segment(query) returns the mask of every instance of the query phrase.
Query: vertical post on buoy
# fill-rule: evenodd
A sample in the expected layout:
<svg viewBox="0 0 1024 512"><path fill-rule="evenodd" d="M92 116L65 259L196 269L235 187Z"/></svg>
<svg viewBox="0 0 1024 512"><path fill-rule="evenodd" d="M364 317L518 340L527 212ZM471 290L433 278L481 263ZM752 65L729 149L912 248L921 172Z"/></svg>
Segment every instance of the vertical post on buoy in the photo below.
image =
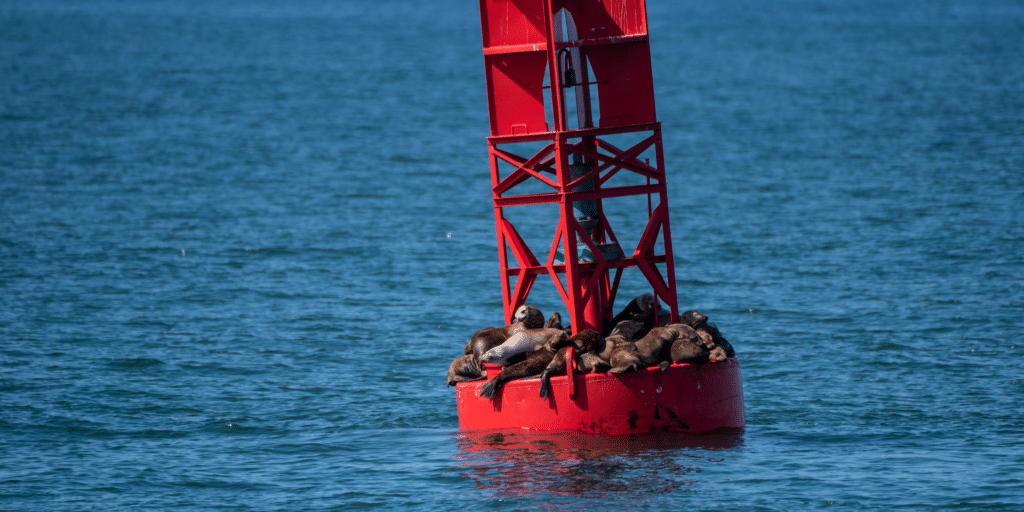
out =
<svg viewBox="0 0 1024 512"><path fill-rule="evenodd" d="M574 333L585 329L604 330L604 322L610 319L620 279L625 268L640 271L659 302L668 306L673 322L679 321L670 234L665 172L660 124L656 119L645 1L641 0L480 0L483 49L490 124L488 141L505 319L526 302L538 275L548 275L562 299ZM623 248L604 211L610 199L645 195L655 206L647 210L647 222L635 248ZM505 214L506 209L548 204L558 205L559 217L551 246L532 250ZM546 191L522 193L519 185L539 182ZM631 140L621 149L609 140L616 137ZM571 105L576 109L575 120L567 114ZM532 152L522 153L521 147L533 145ZM641 180L623 179L637 174Z"/></svg>

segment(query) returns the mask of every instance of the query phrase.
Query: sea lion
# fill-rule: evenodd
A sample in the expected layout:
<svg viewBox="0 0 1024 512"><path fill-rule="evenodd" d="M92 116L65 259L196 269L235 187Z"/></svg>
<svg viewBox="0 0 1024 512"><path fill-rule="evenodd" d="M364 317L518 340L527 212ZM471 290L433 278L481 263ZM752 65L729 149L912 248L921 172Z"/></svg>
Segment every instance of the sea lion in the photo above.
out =
<svg viewBox="0 0 1024 512"><path fill-rule="evenodd" d="M726 353L728 357L735 357L735 351L731 345L721 334L717 327L713 324L707 322L708 317L696 310L691 310L684 312L681 316L681 322L695 329L700 336L705 346L710 350L716 345L721 346Z"/></svg>
<svg viewBox="0 0 1024 512"><path fill-rule="evenodd" d="M626 345L639 338L638 333L643 329L642 323L631 320L625 320L618 323L608 336L606 336L604 349L596 353L605 361L610 362L612 353L617 347Z"/></svg>
<svg viewBox="0 0 1024 512"><path fill-rule="evenodd" d="M558 312L554 312L544 325L545 328L552 328L557 329L564 330L561 321L561 317Z"/></svg>
<svg viewBox="0 0 1024 512"><path fill-rule="evenodd" d="M612 329L622 321L627 320L632 320L635 315L654 309L655 302L653 293L646 293L638 296L631 300L623 310L610 320L605 320L604 325L604 335L609 335Z"/></svg>
<svg viewBox="0 0 1024 512"><path fill-rule="evenodd" d="M543 314L537 307L526 305L521 305L516 310L513 316L512 323L518 322L522 322L526 329L536 329L544 327L545 323Z"/></svg>
<svg viewBox="0 0 1024 512"><path fill-rule="evenodd" d="M542 345L538 349L528 353L523 361L508 365L493 379L480 388L480 396L490 399L508 381L536 376L541 374L547 368L558 353L563 354L563 361L566 346L573 345L579 347L592 343L592 337L588 335L579 336L582 332L570 339L562 330L552 329L546 329L542 331L549 331L549 341ZM536 330L532 333L537 333L541 330ZM553 334L557 332L560 336Z"/></svg>
<svg viewBox="0 0 1024 512"><path fill-rule="evenodd" d="M566 356L567 352L564 347L558 351L552 360L540 375L541 383L539 394L539 398L546 399L549 393L551 377L566 374L567 369L566 364ZM590 352L575 354L577 373L598 373L607 371L610 367L608 363L595 354Z"/></svg>
<svg viewBox="0 0 1024 512"><path fill-rule="evenodd" d="M452 363L448 371L447 378L447 385L451 386L459 382L465 382L479 380L485 378L484 369L475 358L473 354L467 354L455 359Z"/></svg>
<svg viewBox="0 0 1024 512"><path fill-rule="evenodd" d="M702 364L708 361L710 352L701 342L698 336L697 340L679 338L673 342L670 350L671 360L676 363L698 364Z"/></svg>
<svg viewBox="0 0 1024 512"><path fill-rule="evenodd" d="M647 334L652 329L656 326L659 316L659 312L652 308L632 316L634 321L642 323L642 328L638 331L636 335L641 338Z"/></svg>
<svg viewBox="0 0 1024 512"><path fill-rule="evenodd" d="M626 345L616 346L610 356L609 363L611 367L608 371L611 373L619 374L638 370L641 366L640 356L634 343L631 342Z"/></svg>
<svg viewBox="0 0 1024 512"><path fill-rule="evenodd" d="M721 346L715 345L710 349L706 347L699 341L695 342L690 340L677 339L673 344L671 348L671 357L673 362L700 365L710 362L720 362L726 360L727 356L725 351Z"/></svg>
<svg viewBox="0 0 1024 512"><path fill-rule="evenodd" d="M670 350L670 357L672 361L677 363L704 364L709 360L711 347L707 346L697 331L688 325L684 324L677 324L686 329L682 329L680 334L672 344Z"/></svg>
<svg viewBox="0 0 1024 512"><path fill-rule="evenodd" d="M575 349L576 367L583 373L601 372L607 370L607 363L594 354L603 349L606 342L605 337L596 331L590 330L584 330L569 339ZM548 394L550 378L555 375L566 373L566 349L561 348L540 375L541 379L540 398L545 399Z"/></svg>
<svg viewBox="0 0 1024 512"><path fill-rule="evenodd" d="M536 307L524 305L517 308L510 325L499 328L490 327L478 330L471 338L464 349L464 354L473 354L478 362L487 351L505 342L516 333L524 330L540 328L544 326L543 314Z"/></svg>
<svg viewBox="0 0 1024 512"><path fill-rule="evenodd" d="M664 372L672 362L672 350L677 340L682 339L698 342L699 338L693 328L683 324L671 324L667 326L654 327L642 338L633 342L628 346L618 347L613 353L610 361L612 368L609 372L616 373L624 373L658 365Z"/></svg>
<svg viewBox="0 0 1024 512"><path fill-rule="evenodd" d="M561 346L568 345L569 337L563 330L544 328L543 329L523 330L514 334L503 343L485 352L480 358L481 362L504 366L508 363L510 358L518 354L535 351L544 346L556 349Z"/></svg>
<svg viewBox="0 0 1024 512"><path fill-rule="evenodd" d="M641 339L635 342L640 363L640 367L644 368L669 361L671 357L670 352L673 342L679 337L696 337L695 330L683 324L672 324L667 326L654 327Z"/></svg>
<svg viewBox="0 0 1024 512"><path fill-rule="evenodd" d="M542 372L555 356L556 352L546 345L542 345L539 349L528 353L523 361L507 366L494 378L481 387L479 395L488 399L492 399L495 393L508 381L536 376Z"/></svg>

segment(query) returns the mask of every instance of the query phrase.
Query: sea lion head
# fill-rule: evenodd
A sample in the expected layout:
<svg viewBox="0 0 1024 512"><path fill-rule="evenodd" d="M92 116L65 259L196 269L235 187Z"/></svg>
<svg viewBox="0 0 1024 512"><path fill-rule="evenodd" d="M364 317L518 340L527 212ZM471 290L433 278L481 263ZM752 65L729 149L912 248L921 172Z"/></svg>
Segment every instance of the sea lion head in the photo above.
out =
<svg viewBox="0 0 1024 512"><path fill-rule="evenodd" d="M502 366L507 359L506 354L507 351L505 347L499 345L488 350L479 358L480 363L485 363Z"/></svg>
<svg viewBox="0 0 1024 512"><path fill-rule="evenodd" d="M605 338L599 332L592 330L584 330L571 337L571 341L575 347L580 353L597 352L601 352L604 348L604 342Z"/></svg>
<svg viewBox="0 0 1024 512"><path fill-rule="evenodd" d="M640 311L647 311L653 309L655 305L655 301L653 293L645 293L638 296L634 299L636 305Z"/></svg>
<svg viewBox="0 0 1024 512"><path fill-rule="evenodd" d="M544 318L543 314L538 308L527 305L523 305L516 309L512 322L522 322L527 329L536 329L544 327Z"/></svg>
<svg viewBox="0 0 1024 512"><path fill-rule="evenodd" d="M548 340L545 345L549 349L553 352L556 352L560 349L572 345L573 343L568 334L563 331L556 329L552 329L544 332L548 333Z"/></svg>
<svg viewBox="0 0 1024 512"><path fill-rule="evenodd" d="M681 322L695 329L706 323L708 317L695 310L690 310L683 313L680 318Z"/></svg>

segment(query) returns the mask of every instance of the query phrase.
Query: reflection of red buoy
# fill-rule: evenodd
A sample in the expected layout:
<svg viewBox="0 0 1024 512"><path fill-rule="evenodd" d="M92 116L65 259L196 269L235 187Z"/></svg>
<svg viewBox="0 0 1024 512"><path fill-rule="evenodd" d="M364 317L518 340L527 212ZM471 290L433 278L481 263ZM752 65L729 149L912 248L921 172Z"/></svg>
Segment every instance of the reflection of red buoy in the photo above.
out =
<svg viewBox="0 0 1024 512"><path fill-rule="evenodd" d="M645 0L480 0L482 36L490 119L489 151L505 319L526 302L538 276L547 274L564 303L574 334L586 329L604 332L625 269L637 269L659 303L666 306L672 323L679 322L660 122L656 118ZM478 397L482 381L456 384L461 429L527 428L539 430L569 430L616 435L662 430L693 432L744 425L742 386L737 358L701 366L673 365L665 371L653 367L630 374L575 374L570 363L568 376L552 378L549 398L539 398L539 380L510 381L490 400ZM556 207L559 216L550 245L532 249L507 215L506 210L541 205ZM636 196L647 206L640 211L644 228L633 247L618 238L612 224L638 212L620 213L615 206L637 207ZM501 368L489 367L488 378L494 378Z"/></svg>

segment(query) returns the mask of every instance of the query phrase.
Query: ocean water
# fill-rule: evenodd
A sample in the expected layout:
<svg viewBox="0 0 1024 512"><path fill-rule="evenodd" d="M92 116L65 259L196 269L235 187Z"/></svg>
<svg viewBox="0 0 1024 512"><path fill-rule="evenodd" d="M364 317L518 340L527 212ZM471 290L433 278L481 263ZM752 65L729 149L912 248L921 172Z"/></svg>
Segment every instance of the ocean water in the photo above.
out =
<svg viewBox="0 0 1024 512"><path fill-rule="evenodd" d="M1024 5L1013 0L701 2L648 1L657 108L663 126L680 303L707 313L736 348L742 365L748 425L737 432L622 438L516 432L487 437L458 431L454 392L443 376L473 330L503 322L485 137L488 127L477 3L448 1L0 0L0 510L523 510L806 510L1024 510ZM532 301L547 313L562 309L552 294L539 291Z"/></svg>

